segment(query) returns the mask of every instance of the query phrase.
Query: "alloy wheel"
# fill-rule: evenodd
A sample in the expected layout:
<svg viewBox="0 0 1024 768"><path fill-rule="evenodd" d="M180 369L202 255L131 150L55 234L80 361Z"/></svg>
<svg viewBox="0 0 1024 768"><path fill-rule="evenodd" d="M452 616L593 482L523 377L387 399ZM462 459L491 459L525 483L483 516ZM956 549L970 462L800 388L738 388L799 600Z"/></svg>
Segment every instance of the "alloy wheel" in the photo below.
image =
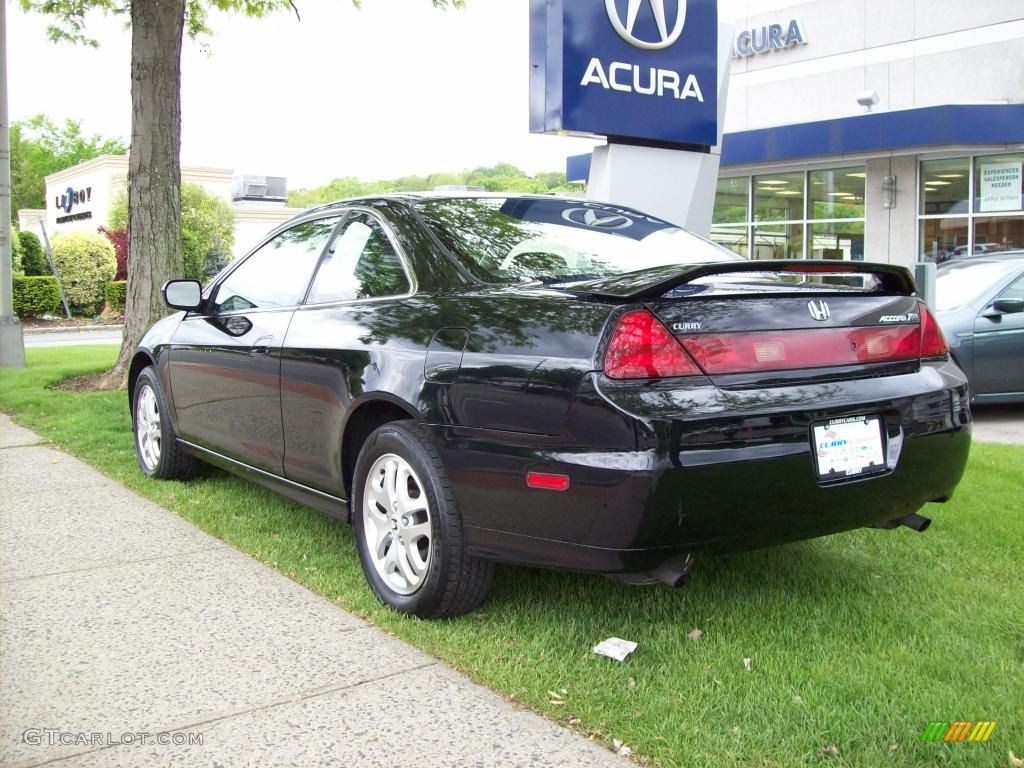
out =
<svg viewBox="0 0 1024 768"><path fill-rule="evenodd" d="M363 533L367 551L377 573L390 589L401 595L411 595L420 588L428 572L432 550L432 536L429 504L423 484L410 464L400 456L389 453L378 457L369 471L363 494Z"/></svg>
<svg viewBox="0 0 1024 768"><path fill-rule="evenodd" d="M156 469L160 461L162 441L162 433L159 409L155 392L149 384L143 384L137 400L136 413L136 435L139 452L146 469L151 472Z"/></svg>

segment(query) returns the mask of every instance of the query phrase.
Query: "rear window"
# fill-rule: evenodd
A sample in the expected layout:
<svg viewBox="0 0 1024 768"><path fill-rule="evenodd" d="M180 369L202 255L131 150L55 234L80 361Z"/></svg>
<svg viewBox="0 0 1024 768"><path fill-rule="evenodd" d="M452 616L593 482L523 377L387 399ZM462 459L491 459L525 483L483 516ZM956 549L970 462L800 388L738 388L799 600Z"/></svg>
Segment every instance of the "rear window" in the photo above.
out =
<svg viewBox="0 0 1024 768"><path fill-rule="evenodd" d="M602 278L654 267L746 260L735 253L669 223L628 208L555 198L447 198L420 202L417 209L440 240L477 276L492 281L518 282L538 280L549 283Z"/></svg>
<svg viewBox="0 0 1024 768"><path fill-rule="evenodd" d="M1021 261L998 261L952 262L939 268L936 280L936 296L934 309L941 311L954 310L971 304L978 299L995 284L1020 267Z"/></svg>

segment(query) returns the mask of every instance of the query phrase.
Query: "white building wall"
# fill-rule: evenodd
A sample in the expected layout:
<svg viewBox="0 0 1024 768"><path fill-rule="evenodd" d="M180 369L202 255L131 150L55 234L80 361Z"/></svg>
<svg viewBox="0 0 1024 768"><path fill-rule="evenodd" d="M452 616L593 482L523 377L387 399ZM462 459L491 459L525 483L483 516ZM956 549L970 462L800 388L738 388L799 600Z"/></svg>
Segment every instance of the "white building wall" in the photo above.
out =
<svg viewBox="0 0 1024 768"><path fill-rule="evenodd" d="M808 44L733 60L725 129L730 132L864 114L865 109L855 102L858 90L876 89L881 100L874 111L960 103L1024 101L1024 3L1020 0L981 0L972 4L951 0L820 0L799 4L766 3L755 0L721 0L719 16L744 30L797 19L803 24Z"/></svg>
<svg viewBox="0 0 1024 768"><path fill-rule="evenodd" d="M880 100L871 111L880 112L951 104L1024 103L1024 0L866 0L815 0L798 4L784 0L719 0L719 17L742 30L799 20L807 40L805 45L733 59L725 126L728 133L864 115L868 111L855 100L859 91L876 90ZM738 176L841 166L859 162L866 166L864 258L911 266L917 259L919 162L930 157L996 152L998 147L923 147L901 155L886 152L857 156L810 157L793 162L749 167L722 167L721 176ZM883 208L882 179L888 175L897 177L896 203L894 208Z"/></svg>
<svg viewBox="0 0 1024 768"><path fill-rule="evenodd" d="M107 227L111 210L117 195L126 188L128 171L128 155L104 155L50 175L45 178L47 191L45 220L48 233L52 236L61 232L84 231L94 231L99 227ZM197 183L208 192L230 202L233 173L231 169L184 166L182 170L182 183ZM87 200L73 205L70 214L58 207L58 198L67 193L68 188L80 192L84 190L89 195ZM58 219L89 212L92 216L58 223Z"/></svg>
<svg viewBox="0 0 1024 768"><path fill-rule="evenodd" d="M20 209L17 211L18 219L18 227L19 231L30 231L38 235L40 230L40 222L45 222L46 216L46 209Z"/></svg>
<svg viewBox="0 0 1024 768"><path fill-rule="evenodd" d="M865 215L865 254L869 260L887 262L910 267L917 261L916 239L917 229L917 215L918 157L914 155L894 157L882 157L870 159L866 162ZM895 176L897 184L894 208L883 207L882 179L888 175Z"/></svg>
<svg viewBox="0 0 1024 768"><path fill-rule="evenodd" d="M117 156L107 155L90 160L46 177L47 193L47 208L43 211L24 211L23 228L41 234L38 219L44 221L49 237L66 232L85 231L94 232L100 227L107 227L114 200L127 185L128 161L127 155ZM241 204L235 205L235 244L231 255L236 258L246 253L272 229L302 211L277 204ZM198 184L212 194L231 204L233 173L232 169L194 166L182 166L182 182ZM58 199L70 187L74 190L87 190L88 200L73 205L70 214L58 208ZM90 217L57 223L59 218L90 212Z"/></svg>
<svg viewBox="0 0 1024 768"><path fill-rule="evenodd" d="M182 183L193 183L203 187L205 191L230 203L232 199L232 186L233 172L229 169L198 167L182 167Z"/></svg>
<svg viewBox="0 0 1024 768"><path fill-rule="evenodd" d="M46 214L45 221L47 232L51 238L59 233L81 231L95 232L99 226L107 227L113 201L118 191L124 188L127 171L127 157L104 155L46 177ZM73 203L70 212L59 207L58 199L67 194L69 188L74 191L86 192L88 199L83 202ZM89 213L89 218L74 218L68 221L57 221L66 217L78 217Z"/></svg>

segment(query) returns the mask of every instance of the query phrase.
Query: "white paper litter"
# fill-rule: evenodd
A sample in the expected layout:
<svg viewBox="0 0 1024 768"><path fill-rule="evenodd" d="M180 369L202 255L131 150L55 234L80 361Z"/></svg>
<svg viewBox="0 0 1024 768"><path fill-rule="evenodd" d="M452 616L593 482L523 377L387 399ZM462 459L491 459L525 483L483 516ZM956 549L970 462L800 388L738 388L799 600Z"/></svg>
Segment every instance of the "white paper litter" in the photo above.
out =
<svg viewBox="0 0 1024 768"><path fill-rule="evenodd" d="M637 649L638 643L614 637L605 640L594 647L593 652L621 662L629 655Z"/></svg>

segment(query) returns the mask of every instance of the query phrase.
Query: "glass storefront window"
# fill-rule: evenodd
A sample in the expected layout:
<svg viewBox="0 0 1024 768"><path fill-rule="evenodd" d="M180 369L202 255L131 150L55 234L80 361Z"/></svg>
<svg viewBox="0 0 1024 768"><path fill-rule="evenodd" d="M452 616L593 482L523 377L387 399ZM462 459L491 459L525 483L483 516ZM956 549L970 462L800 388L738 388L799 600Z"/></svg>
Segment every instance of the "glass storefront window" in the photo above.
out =
<svg viewBox="0 0 1024 768"><path fill-rule="evenodd" d="M965 255L968 249L968 233L969 227L968 218L957 218L925 219L920 222L921 229L920 242L920 260L941 263L955 257Z"/></svg>
<svg viewBox="0 0 1024 768"><path fill-rule="evenodd" d="M939 262L961 257L1024 248L1024 151L957 159L920 162L922 206L919 220L920 234L920 259ZM939 217L950 212L957 215Z"/></svg>
<svg viewBox="0 0 1024 768"><path fill-rule="evenodd" d="M975 162L975 192L974 211L980 213L1009 212L1018 212L1022 210L1022 198L1024 198L1024 175L1021 170L1024 165L1024 152L1003 155L976 157Z"/></svg>
<svg viewBox="0 0 1024 768"><path fill-rule="evenodd" d="M863 259L866 175L864 165L839 168L791 172L766 173L755 177L746 176L718 179L711 240L737 253L755 259L777 259L826 258ZM812 238L805 244L805 231L812 232Z"/></svg>
<svg viewBox="0 0 1024 768"><path fill-rule="evenodd" d="M760 225L753 229L753 248L752 259L803 259L803 237L804 227L802 223L792 224Z"/></svg>
<svg viewBox="0 0 1024 768"><path fill-rule="evenodd" d="M720 178L717 183L713 219L714 224L746 224L748 220L748 195L749 177Z"/></svg>
<svg viewBox="0 0 1024 768"><path fill-rule="evenodd" d="M816 259L864 261L864 221L850 221L848 222L836 222L816 223L812 226L809 258Z"/></svg>
<svg viewBox="0 0 1024 768"><path fill-rule="evenodd" d="M950 213L963 215L968 211L970 192L970 158L956 158L921 162L920 213L924 215L946 214Z"/></svg>
<svg viewBox="0 0 1024 768"><path fill-rule="evenodd" d="M783 221L804 219L804 172L796 173L780 173L753 177L754 211L754 221Z"/></svg>
<svg viewBox="0 0 1024 768"><path fill-rule="evenodd" d="M746 224L739 226L725 226L716 224L712 226L709 239L716 243L745 257L749 256L749 251L747 239L747 228Z"/></svg>
<svg viewBox="0 0 1024 768"><path fill-rule="evenodd" d="M843 169L812 171L809 174L809 219L845 219L864 218L865 214L864 200L866 172L864 167L852 167Z"/></svg>
<svg viewBox="0 0 1024 768"><path fill-rule="evenodd" d="M974 253L980 253L1020 249L1024 247L1024 217L980 217L975 219L974 228Z"/></svg>

